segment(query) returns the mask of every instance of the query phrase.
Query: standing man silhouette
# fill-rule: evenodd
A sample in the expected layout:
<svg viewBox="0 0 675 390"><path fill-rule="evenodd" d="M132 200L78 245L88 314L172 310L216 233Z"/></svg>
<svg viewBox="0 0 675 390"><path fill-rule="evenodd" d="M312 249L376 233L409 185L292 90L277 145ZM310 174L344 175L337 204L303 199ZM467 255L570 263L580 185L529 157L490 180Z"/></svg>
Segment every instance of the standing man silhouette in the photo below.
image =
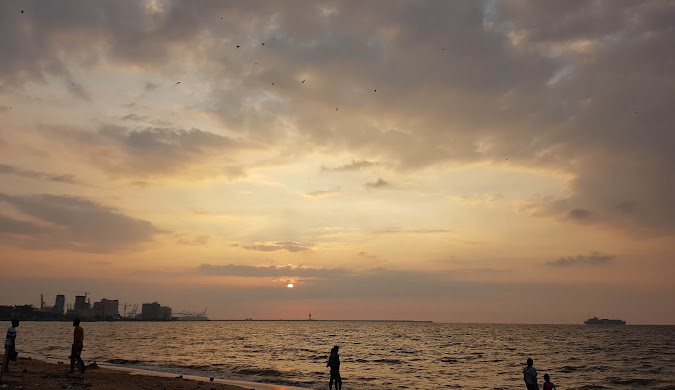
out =
<svg viewBox="0 0 675 390"><path fill-rule="evenodd" d="M339 356L338 352L339 346L334 346L332 349L327 363L327 367L330 367L330 373L329 390L331 390L334 382L335 384L335 390L341 390L342 384L341 377L339 371L340 363Z"/></svg>
<svg viewBox="0 0 675 390"><path fill-rule="evenodd" d="M6 336L5 344L5 352L3 358L2 365L2 369L0 373L0 379L3 374L9 372L9 360L16 360L16 352L15 350L17 333L16 329L19 325L19 319L15 319L11 321L11 327L8 328Z"/></svg>
<svg viewBox="0 0 675 390"><path fill-rule="evenodd" d="M74 331L74 337L72 346L71 350L70 361L70 369L67 373L74 373L74 368L76 360L79 364L79 369L80 373L84 373L86 369L85 365L81 357L81 353L83 349L84 332L83 328L79 326L80 322L79 318L73 321Z"/></svg>

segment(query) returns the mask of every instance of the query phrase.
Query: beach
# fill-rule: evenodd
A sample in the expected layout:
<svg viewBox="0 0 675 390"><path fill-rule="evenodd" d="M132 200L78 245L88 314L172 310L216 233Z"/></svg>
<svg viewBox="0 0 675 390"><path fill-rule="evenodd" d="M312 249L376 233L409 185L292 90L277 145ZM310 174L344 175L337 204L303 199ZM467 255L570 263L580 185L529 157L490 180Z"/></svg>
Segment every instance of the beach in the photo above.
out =
<svg viewBox="0 0 675 390"><path fill-rule="evenodd" d="M11 362L10 372L3 375L0 388L5 389L38 389L43 390L62 389L133 390L161 390L165 389L200 390L248 390L253 388L260 389L257 383L243 387L225 383L218 379L211 383L208 378L189 376L181 378L174 374L151 373L138 370L122 370L103 367L95 368L90 367L84 374L77 373L71 374L66 373L69 362L65 361L61 364L44 362L36 359L20 358L15 362ZM284 389L287 387L281 386L266 385L265 388L272 389Z"/></svg>

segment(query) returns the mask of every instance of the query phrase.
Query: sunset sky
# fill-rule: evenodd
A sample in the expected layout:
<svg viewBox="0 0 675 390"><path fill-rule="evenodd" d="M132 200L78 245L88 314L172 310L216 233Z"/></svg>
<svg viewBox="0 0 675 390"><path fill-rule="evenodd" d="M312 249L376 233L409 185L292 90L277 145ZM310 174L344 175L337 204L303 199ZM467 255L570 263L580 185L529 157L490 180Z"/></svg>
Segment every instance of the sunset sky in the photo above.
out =
<svg viewBox="0 0 675 390"><path fill-rule="evenodd" d="M675 46L675 4L671 1L266 1L0 1L0 304L38 304L41 292L49 305L59 293L71 304L77 291L91 291L92 301L107 298L130 304L157 301L179 312L208 310L209 318L315 319L413 319L451 322L578 323L591 316L621 318L632 324L675 324Z"/></svg>

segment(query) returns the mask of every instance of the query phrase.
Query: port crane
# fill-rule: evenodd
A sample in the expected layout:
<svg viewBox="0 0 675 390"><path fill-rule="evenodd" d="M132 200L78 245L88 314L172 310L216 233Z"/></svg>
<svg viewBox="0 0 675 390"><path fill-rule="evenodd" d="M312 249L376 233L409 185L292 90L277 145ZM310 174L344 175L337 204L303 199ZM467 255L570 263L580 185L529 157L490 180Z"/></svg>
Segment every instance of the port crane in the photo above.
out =
<svg viewBox="0 0 675 390"><path fill-rule="evenodd" d="M127 307L131 307L135 305L129 304L128 305L125 301L123 311L123 317L127 318L126 317L126 311ZM130 313L131 315L131 312Z"/></svg>
<svg viewBox="0 0 675 390"><path fill-rule="evenodd" d="M134 304L132 309L129 314L130 319L131 318L135 318L136 314L137 314L138 304ZM125 312L126 310L126 304L125 306ZM129 306L131 306L130 304Z"/></svg>

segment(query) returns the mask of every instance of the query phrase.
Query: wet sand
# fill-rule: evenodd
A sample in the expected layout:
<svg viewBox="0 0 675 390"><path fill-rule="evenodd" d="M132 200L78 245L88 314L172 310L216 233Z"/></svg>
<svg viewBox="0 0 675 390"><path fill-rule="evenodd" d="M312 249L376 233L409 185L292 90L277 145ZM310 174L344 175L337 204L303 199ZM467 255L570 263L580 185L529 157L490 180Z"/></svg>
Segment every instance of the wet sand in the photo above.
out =
<svg viewBox="0 0 675 390"><path fill-rule="evenodd" d="M62 364L49 363L34 359L20 358L15 362L11 362L9 373L3 374L0 389L29 389L60 390L67 389L76 390L85 389L108 390L168 390L172 389L191 390L243 390L260 389L279 390L288 389L290 387L241 382L241 387L216 378L213 383L207 378L188 376L178 379L176 374L166 374L135 370L114 369L105 367L97 368L89 368L83 375L78 372L71 374L65 373L69 368L69 361Z"/></svg>

